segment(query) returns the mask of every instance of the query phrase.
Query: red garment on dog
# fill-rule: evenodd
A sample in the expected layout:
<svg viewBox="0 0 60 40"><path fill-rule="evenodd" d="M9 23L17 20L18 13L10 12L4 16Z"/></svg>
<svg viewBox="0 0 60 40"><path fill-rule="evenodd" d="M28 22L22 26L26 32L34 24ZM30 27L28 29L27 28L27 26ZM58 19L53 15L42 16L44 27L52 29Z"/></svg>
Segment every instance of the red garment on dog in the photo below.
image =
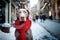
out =
<svg viewBox="0 0 60 40"><path fill-rule="evenodd" d="M22 24L20 24L18 20L16 20L14 25L17 30L20 34L20 40L26 40L26 34L29 29L30 29L31 25L31 20L27 19L26 22L25 22Z"/></svg>

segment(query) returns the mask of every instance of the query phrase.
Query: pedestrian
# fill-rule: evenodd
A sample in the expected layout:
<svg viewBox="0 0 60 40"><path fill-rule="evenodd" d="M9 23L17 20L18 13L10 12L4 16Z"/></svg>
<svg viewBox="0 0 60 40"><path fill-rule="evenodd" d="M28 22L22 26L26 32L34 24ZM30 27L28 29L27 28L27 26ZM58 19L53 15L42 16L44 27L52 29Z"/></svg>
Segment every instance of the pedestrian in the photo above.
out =
<svg viewBox="0 0 60 40"><path fill-rule="evenodd" d="M35 22L36 21L35 14L33 16L33 21Z"/></svg>
<svg viewBox="0 0 60 40"><path fill-rule="evenodd" d="M42 14L42 21L43 23L46 19L46 15L44 14Z"/></svg>
<svg viewBox="0 0 60 40"><path fill-rule="evenodd" d="M26 34L28 32L28 30L30 30L31 24L32 24L31 20L29 19L29 11L25 9L22 8L18 10L18 13L17 13L17 19L15 20L14 26L16 28L16 30L19 33L19 36L18 37L16 37L16 40L26 40L26 38L27 37ZM19 38L19 39L18 39Z"/></svg>
<svg viewBox="0 0 60 40"><path fill-rule="evenodd" d="M40 13L39 17L42 23L42 13Z"/></svg>
<svg viewBox="0 0 60 40"><path fill-rule="evenodd" d="M42 23L42 15L40 15L40 19Z"/></svg>
<svg viewBox="0 0 60 40"><path fill-rule="evenodd" d="M36 20L38 20L38 15L36 15Z"/></svg>
<svg viewBox="0 0 60 40"><path fill-rule="evenodd" d="M36 15L35 18L36 18L36 22L38 22L39 14L38 13L34 14Z"/></svg>
<svg viewBox="0 0 60 40"><path fill-rule="evenodd" d="M52 20L52 16L53 15L49 16L49 19Z"/></svg>
<svg viewBox="0 0 60 40"><path fill-rule="evenodd" d="M34 23L36 20L34 17L33 19Z"/></svg>

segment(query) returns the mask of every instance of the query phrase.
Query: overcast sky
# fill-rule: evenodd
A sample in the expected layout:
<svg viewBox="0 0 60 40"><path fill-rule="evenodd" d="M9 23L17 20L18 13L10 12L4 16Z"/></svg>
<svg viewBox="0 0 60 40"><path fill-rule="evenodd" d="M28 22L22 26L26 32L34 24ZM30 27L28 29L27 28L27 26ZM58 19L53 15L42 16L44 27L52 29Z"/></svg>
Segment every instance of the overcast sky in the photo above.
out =
<svg viewBox="0 0 60 40"><path fill-rule="evenodd" d="M30 0L30 7L32 7L37 4L38 0Z"/></svg>

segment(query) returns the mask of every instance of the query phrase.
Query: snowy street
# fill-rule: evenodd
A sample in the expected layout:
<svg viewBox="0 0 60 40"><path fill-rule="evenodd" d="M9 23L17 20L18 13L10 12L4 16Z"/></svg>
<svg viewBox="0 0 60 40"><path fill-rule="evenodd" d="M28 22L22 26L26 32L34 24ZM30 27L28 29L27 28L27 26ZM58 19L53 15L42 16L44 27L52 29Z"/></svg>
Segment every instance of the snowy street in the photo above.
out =
<svg viewBox="0 0 60 40"><path fill-rule="evenodd" d="M37 23L37 20L36 22L32 21L31 30L32 30L33 40L59 40L56 38L52 35L44 28L43 28L41 24L45 24L43 23L39 24L39 19ZM15 33L14 35L15 31L15 28L11 27L10 29L10 33L5 33L0 31L0 40L15 40ZM51 30L52 30L52 29L51 28Z"/></svg>
<svg viewBox="0 0 60 40"><path fill-rule="evenodd" d="M44 26L42 27L49 31L52 35L54 35L59 38L60 38L60 23L57 23L51 20L47 19L44 21L44 23L40 21L42 20L38 19L38 24L42 26Z"/></svg>
<svg viewBox="0 0 60 40"><path fill-rule="evenodd" d="M32 25L31 29L32 31L33 39L36 40L59 40L57 39L53 36L45 29L40 25L39 26L38 22L33 22Z"/></svg>

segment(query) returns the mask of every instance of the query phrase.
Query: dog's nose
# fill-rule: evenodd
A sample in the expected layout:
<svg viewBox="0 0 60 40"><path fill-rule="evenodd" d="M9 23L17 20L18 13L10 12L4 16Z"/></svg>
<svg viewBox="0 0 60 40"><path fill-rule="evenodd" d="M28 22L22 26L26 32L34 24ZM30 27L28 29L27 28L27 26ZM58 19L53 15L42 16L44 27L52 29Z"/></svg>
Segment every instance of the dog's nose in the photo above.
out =
<svg viewBox="0 0 60 40"><path fill-rule="evenodd" d="M24 20L24 17L21 17L22 20Z"/></svg>

